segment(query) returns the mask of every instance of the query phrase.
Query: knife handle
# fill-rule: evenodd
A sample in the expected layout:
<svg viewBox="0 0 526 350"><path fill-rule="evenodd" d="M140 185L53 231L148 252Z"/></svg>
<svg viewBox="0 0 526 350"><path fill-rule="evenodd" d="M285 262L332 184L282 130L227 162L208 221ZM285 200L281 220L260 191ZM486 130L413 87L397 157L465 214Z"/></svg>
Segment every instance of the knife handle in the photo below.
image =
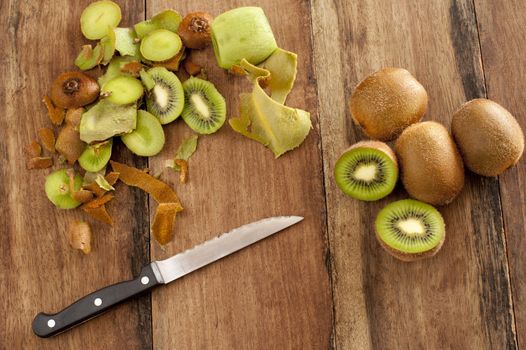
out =
<svg viewBox="0 0 526 350"><path fill-rule="evenodd" d="M38 336L43 338L52 336L65 331L69 329L101 314L116 305L132 297L143 293L160 284L156 278L153 265L151 264L144 267L138 277L132 280L122 282L103 288L88 295L78 300L58 313L54 314L38 313L34 319L32 325L33 332Z"/></svg>

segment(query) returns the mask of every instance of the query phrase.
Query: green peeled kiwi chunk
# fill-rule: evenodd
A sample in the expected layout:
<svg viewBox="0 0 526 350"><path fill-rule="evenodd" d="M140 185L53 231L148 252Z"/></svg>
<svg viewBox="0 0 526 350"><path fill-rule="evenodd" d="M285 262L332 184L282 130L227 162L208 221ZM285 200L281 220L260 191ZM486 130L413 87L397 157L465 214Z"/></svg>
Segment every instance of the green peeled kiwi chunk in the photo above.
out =
<svg viewBox="0 0 526 350"><path fill-rule="evenodd" d="M108 100L116 104L121 105L129 104L138 100L142 95L144 91L143 87L140 81L130 76L121 75L114 78L110 80L103 85L101 89L101 95L106 96Z"/></svg>
<svg viewBox="0 0 526 350"><path fill-rule="evenodd" d="M165 10L149 19L135 24L134 28L136 33L139 38L142 38L151 32L158 29L165 29L176 33L182 20L182 18L180 14L173 10Z"/></svg>
<svg viewBox="0 0 526 350"><path fill-rule="evenodd" d="M99 42L93 49L90 45L83 45L81 51L77 57L74 62L77 67L82 70L88 70L93 68L103 61L105 51L102 46Z"/></svg>
<svg viewBox="0 0 526 350"><path fill-rule="evenodd" d="M45 186L45 191L48 198L56 207L63 209L72 209L78 207L81 203L72 198L70 188L69 177L66 169L62 169L53 172L46 177ZM80 175L76 174L74 178L74 187L75 191L80 190L83 180Z"/></svg>
<svg viewBox="0 0 526 350"><path fill-rule="evenodd" d="M445 224L441 215L435 208L428 204L415 200L407 199L394 202L388 205L379 212L375 222L376 235L379 242L384 249L392 255L397 258L404 261L412 261L432 256L436 254L441 248L445 238Z"/></svg>
<svg viewBox="0 0 526 350"><path fill-rule="evenodd" d="M183 83L185 99L185 104L182 114L182 118L189 127L196 132L202 134L210 134L216 132L224 123L226 119L226 105L224 97L218 91L212 83L195 77L191 77Z"/></svg>
<svg viewBox="0 0 526 350"><path fill-rule="evenodd" d="M165 61L175 56L182 48L182 42L179 36L175 33L165 29L159 29L149 33L141 40L140 51L143 57L151 61Z"/></svg>
<svg viewBox="0 0 526 350"><path fill-rule="evenodd" d="M336 183L341 190L346 194L356 199L367 201L374 201L383 198L392 192L396 184L398 177L398 168L395 154L387 144L376 141L362 141L354 145L342 154L336 163L334 173Z"/></svg>
<svg viewBox="0 0 526 350"><path fill-rule="evenodd" d="M147 111L157 117L162 124L166 124L175 120L182 113L185 98L182 84L176 75L163 67L156 67L147 71L147 74L142 77L144 84L151 88L151 82L153 79L154 84L146 97Z"/></svg>
<svg viewBox="0 0 526 350"><path fill-rule="evenodd" d="M79 165L85 170L89 172L97 172L101 170L105 167L109 160L111 156L112 148L112 141L110 140L108 141L91 145L87 145L85 149L78 159Z"/></svg>
<svg viewBox="0 0 526 350"><path fill-rule="evenodd" d="M140 156L153 156L159 153L163 148L165 141L165 137L163 129L158 118L146 111L142 110L138 110L137 119L137 124L136 129L129 133L121 136L121 139L126 146L134 153Z"/></svg>
<svg viewBox="0 0 526 350"><path fill-rule="evenodd" d="M238 65L243 58L253 64L258 64L262 62L274 52L278 47L269 23L262 9L258 7L241 7L223 13L215 18L211 25L212 42L216 58L219 66L225 69L229 69L234 65Z"/></svg>
<svg viewBox="0 0 526 350"><path fill-rule="evenodd" d="M100 41L101 46L103 51L103 57L101 62L103 65L107 65L111 60L115 52L116 46L116 38L115 34L113 30L109 30L107 35L103 37Z"/></svg>
<svg viewBox="0 0 526 350"><path fill-rule="evenodd" d="M130 74L126 73L121 70L125 65L131 62L138 61L137 57L127 56L114 56L109 63L106 71L103 75L98 78L98 82L99 86L102 86L112 79L118 76L122 75L126 75L131 76Z"/></svg>
<svg viewBox="0 0 526 350"><path fill-rule="evenodd" d="M115 28L121 22L121 9L114 1L104 0L94 2L88 5L83 11L80 18L81 31L86 38L92 40L97 40L103 38L108 32L108 28Z"/></svg>
<svg viewBox="0 0 526 350"><path fill-rule="evenodd" d="M119 27L114 29L115 39L115 49L119 52L121 56L132 56L140 59L139 47L139 43L137 41L137 36L133 29L134 28L123 28Z"/></svg>

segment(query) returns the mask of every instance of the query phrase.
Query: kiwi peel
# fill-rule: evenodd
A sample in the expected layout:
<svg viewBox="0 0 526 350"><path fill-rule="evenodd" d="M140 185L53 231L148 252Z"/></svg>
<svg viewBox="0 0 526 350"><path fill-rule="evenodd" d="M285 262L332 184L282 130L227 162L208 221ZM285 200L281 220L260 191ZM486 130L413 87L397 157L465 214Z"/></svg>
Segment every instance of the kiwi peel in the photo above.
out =
<svg viewBox="0 0 526 350"><path fill-rule="evenodd" d="M162 125L172 122L180 116L184 106L185 98L183 87L177 76L173 73L162 67L155 67L147 71L147 75L154 83L153 87L146 96L146 103L148 112L149 112L158 118ZM144 77L142 81L146 81L147 86L151 86L151 81Z"/></svg>
<svg viewBox="0 0 526 350"><path fill-rule="evenodd" d="M112 140L107 141L91 145L87 145L82 153L78 158L78 162L81 167L88 172L96 173L104 169L109 160L110 160L112 148Z"/></svg>
<svg viewBox="0 0 526 350"><path fill-rule="evenodd" d="M91 45L83 45L79 54L75 60L75 64L79 69L84 70L89 70L93 68L102 62L105 53L102 46L99 42L93 49Z"/></svg>
<svg viewBox="0 0 526 350"><path fill-rule="evenodd" d="M389 253L400 260L409 262L433 256L440 250L445 239L445 224L441 215L435 208L428 204L418 201L409 199L394 202L388 205L381 210L378 215L375 222L376 236L382 247Z"/></svg>
<svg viewBox="0 0 526 350"><path fill-rule="evenodd" d="M72 198L72 192L70 188L70 180L67 169L62 169L55 171L46 177L45 187L45 191L48 198L55 206L61 209L72 209L77 207L82 203ZM80 175L76 174L74 177L74 190L77 191L81 189L83 179Z"/></svg>
<svg viewBox="0 0 526 350"><path fill-rule="evenodd" d="M195 77L191 77L183 83L185 99L184 108L182 112L182 118L189 127L196 132L202 134L210 134L216 132L224 123L226 119L226 103L224 97L220 94L212 83Z"/></svg>
<svg viewBox="0 0 526 350"><path fill-rule="evenodd" d="M121 136L121 139L128 149L129 149L134 153L140 156L153 156L159 153L163 149L165 141L165 135L162 126L159 121L159 119L148 112L143 110L138 110L137 117L137 124L135 130L127 134Z"/></svg>
<svg viewBox="0 0 526 350"><path fill-rule="evenodd" d="M84 106L93 102L97 99L100 91L100 87L94 79L87 75L81 72L66 72L59 75L53 82L51 89L50 97L54 105L63 108L76 108Z"/></svg>
<svg viewBox="0 0 526 350"><path fill-rule="evenodd" d="M355 144L342 154L335 165L334 175L336 183L341 190L346 194L356 199L367 201L374 201L383 198L392 192L396 184L398 177L398 167L395 154L387 144L377 141L363 141Z"/></svg>

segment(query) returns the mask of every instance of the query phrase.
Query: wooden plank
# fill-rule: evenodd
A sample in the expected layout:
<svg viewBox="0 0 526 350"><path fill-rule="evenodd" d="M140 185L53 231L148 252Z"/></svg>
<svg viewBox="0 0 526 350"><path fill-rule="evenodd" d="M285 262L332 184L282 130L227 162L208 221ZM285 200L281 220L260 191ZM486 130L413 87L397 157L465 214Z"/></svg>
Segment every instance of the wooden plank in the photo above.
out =
<svg viewBox="0 0 526 350"><path fill-rule="evenodd" d="M318 90L327 200L329 239L332 255L336 332L336 344L340 349L359 348L398 349L417 348L439 349L444 348L474 349L516 348L498 183L495 179L484 179L468 174L464 191L452 204L441 209L447 224L447 237L442 251L432 259L409 264L400 262L387 255L376 242L372 223L379 209L388 203L407 196L400 186L392 196L375 203L362 203L346 197L336 187L332 177L333 167L341 151L363 137L350 120L348 101L353 88L365 76L384 66L400 66L408 68L426 88L431 99L425 119L439 120L449 128L452 112L465 100L485 94L473 5L471 1L409 1L383 2L361 1L312 2L314 53Z"/></svg>
<svg viewBox="0 0 526 350"><path fill-rule="evenodd" d="M4 53L0 67L1 84L0 155L2 161L0 189L1 201L0 229L1 233L0 305L5 314L0 320L1 348L23 349L50 348L56 349L109 348L143 349L151 347L150 296L126 304L111 312L57 337L43 340L31 334L31 321L38 311L55 312L95 289L132 277L149 259L147 235L149 222L147 196L119 185L115 201L109 205L109 211L114 214L115 224L113 228L100 224L93 224L94 246L90 256L85 256L69 247L64 235L69 222L76 218L86 218L80 211L68 212L56 209L46 198L43 188L45 175L51 171L26 171L23 147L36 137L38 128L50 125L41 99L48 91L53 80L59 73L74 68L73 62L81 45L86 42L79 29L80 12L91 1L48 1L44 3L10 0L1 2L1 26L4 30L0 38ZM116 1L121 4L124 26L144 19L144 5L142 0L132 1ZM146 163L130 156L124 147L117 146L116 159L141 165Z"/></svg>
<svg viewBox="0 0 526 350"><path fill-rule="evenodd" d="M165 258L240 225L266 217L278 215L301 215L306 218L302 223L156 291L152 295L154 347L158 349L188 348L195 349L276 349L291 348L320 349L329 347L332 323L332 307L328 273L324 263L326 250L323 181L316 112L316 92L311 80L313 74L311 58L310 25L310 7L305 1L278 2L268 0L257 3L265 10L280 45L299 54L298 78L288 104L310 110L315 126L305 143L298 149L277 159L263 146L237 134L227 124L215 135L200 137L198 151L190 160L190 181L184 185L177 184L178 174L165 172L162 177L176 188L185 209L177 218L175 240L163 250L152 242L152 259ZM209 78L226 98L229 116L236 116L239 92L250 90L250 84L243 78L229 75L217 67L212 48L198 54L207 69ZM150 160L150 166L154 172L162 168L166 158L172 157L183 136L191 133L180 119L166 128L167 143L164 152ZM215 16L226 10L254 2L244 1L214 2L200 0L190 3L178 3L175 9L183 13L204 10ZM168 1L147 2L147 16L176 5ZM295 15L282 21L283 13Z"/></svg>
<svg viewBox="0 0 526 350"><path fill-rule="evenodd" d="M487 97L501 104L511 112L517 119L523 130L526 131L526 107L523 103L526 99L526 92L524 88L524 78L526 74L526 60L522 49L526 44L526 3L522 1L489 2L476 0L475 6L480 34L481 51L487 90ZM516 167L509 170L499 177L500 189L504 220L504 224L508 245L508 254L510 266L514 308L516 320L518 341L523 346L526 342L526 274L524 250L526 246L524 234L526 223L526 164L523 158Z"/></svg>

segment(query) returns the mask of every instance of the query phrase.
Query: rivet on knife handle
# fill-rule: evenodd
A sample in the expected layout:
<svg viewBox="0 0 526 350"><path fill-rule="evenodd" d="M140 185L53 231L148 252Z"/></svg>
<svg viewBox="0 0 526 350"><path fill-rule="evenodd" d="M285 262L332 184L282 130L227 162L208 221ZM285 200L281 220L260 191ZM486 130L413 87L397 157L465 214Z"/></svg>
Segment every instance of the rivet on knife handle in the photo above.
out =
<svg viewBox="0 0 526 350"><path fill-rule="evenodd" d="M52 336L67 330L81 323L99 315L116 305L132 297L145 292L154 287L160 284L156 277L155 265L151 264L144 267L138 277L132 280L122 282L103 288L88 295L78 300L63 310L55 314L51 314L41 313L37 314L32 324L33 333L41 337L47 337Z"/></svg>

